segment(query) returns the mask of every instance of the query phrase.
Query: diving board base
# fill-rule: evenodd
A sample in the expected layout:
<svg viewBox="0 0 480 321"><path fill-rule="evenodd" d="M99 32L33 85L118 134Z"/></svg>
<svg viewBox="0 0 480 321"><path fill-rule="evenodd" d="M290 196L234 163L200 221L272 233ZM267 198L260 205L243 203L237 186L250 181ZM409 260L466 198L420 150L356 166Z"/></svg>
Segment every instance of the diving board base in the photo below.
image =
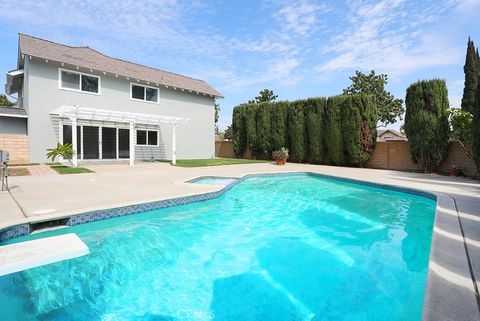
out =
<svg viewBox="0 0 480 321"><path fill-rule="evenodd" d="M83 256L91 253L85 243L74 233L70 233L63 235L50 237L29 241L8 245L0 246L0 276L9 274L49 264Z"/></svg>

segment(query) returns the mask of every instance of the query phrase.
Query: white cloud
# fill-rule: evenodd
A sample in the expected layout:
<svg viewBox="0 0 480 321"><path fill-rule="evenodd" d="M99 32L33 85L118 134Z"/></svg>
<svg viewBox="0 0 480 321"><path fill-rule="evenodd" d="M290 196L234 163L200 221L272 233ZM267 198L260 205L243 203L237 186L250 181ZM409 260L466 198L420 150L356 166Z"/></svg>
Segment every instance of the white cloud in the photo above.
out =
<svg viewBox="0 0 480 321"><path fill-rule="evenodd" d="M304 0L300 0L287 5L281 8L278 12L277 16L281 26L285 31L293 33L295 35L305 36L313 31L317 24L317 14L319 11L323 11L327 9L327 5L318 5L310 3Z"/></svg>
<svg viewBox="0 0 480 321"><path fill-rule="evenodd" d="M423 26L437 19L429 13L432 8L428 6L422 7L418 6L413 14L409 14L412 9L405 0L389 0L376 3L371 3L367 1L351 1L350 6L350 12L349 27L338 36L333 38L327 47L321 52L335 56L317 66L316 70L320 72L329 72L352 69L376 69L396 77L407 74L418 69L439 66L451 65L458 62L458 58L463 54L460 50L450 48L450 41L435 31L429 30ZM446 6L438 5L437 10L444 10Z"/></svg>

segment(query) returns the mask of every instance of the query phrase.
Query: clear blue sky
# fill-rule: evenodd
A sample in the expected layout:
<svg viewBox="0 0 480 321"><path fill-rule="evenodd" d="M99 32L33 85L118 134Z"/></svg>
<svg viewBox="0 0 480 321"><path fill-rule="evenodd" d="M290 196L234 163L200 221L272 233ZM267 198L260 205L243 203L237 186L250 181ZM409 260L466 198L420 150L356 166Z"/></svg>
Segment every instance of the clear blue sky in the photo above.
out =
<svg viewBox="0 0 480 321"><path fill-rule="evenodd" d="M292 99L339 94L350 83L348 78L357 69L367 72L372 69L390 76L388 89L399 98L404 98L407 86L418 79L441 78L447 81L451 105L459 106L463 89L463 67L468 35L480 45L480 0L434 0L414 1L400 0L374 1L361 0L301 1L193 1L188 4L184 1L99 1L95 0L69 1L17 1L1 0L0 5L0 69L3 73L16 67L17 35L20 32L71 45L87 45L109 55L206 80L226 97L219 101L222 109L219 123L221 130L230 124L233 107L254 97L263 88L273 89L281 99Z"/></svg>

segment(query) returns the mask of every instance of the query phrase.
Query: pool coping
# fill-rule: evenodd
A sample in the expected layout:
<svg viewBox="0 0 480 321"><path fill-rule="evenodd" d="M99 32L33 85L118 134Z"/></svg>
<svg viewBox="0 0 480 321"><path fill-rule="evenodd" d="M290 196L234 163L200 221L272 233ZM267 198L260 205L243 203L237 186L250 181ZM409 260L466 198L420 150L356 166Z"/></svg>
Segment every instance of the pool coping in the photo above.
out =
<svg viewBox="0 0 480 321"><path fill-rule="evenodd" d="M247 174L240 177L227 177L237 179L219 190L179 197L165 199L144 203L71 214L53 219L48 219L15 224L0 229L0 243L19 237L29 235L32 231L32 226L39 222L63 220L67 226L71 226L93 222L121 216L130 215L146 211L190 203L209 200L220 196L227 191L244 180L253 177L304 175L331 179L417 195L437 200L430 252L427 280L425 289L422 320L426 321L435 320L480 320L480 302L474 278L458 211L453 197L442 193L388 184L378 183L360 179L349 178L306 171L292 171L293 172ZM197 177L183 182L188 183L201 177ZM209 177L226 177L210 175ZM221 187L215 184L211 186Z"/></svg>

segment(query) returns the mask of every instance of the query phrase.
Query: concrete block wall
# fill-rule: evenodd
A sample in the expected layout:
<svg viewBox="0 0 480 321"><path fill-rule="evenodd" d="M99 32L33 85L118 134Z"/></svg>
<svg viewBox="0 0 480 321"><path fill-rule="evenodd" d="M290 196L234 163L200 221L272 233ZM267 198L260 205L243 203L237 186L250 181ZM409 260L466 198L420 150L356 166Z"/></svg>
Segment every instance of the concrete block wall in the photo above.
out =
<svg viewBox="0 0 480 321"><path fill-rule="evenodd" d="M3 134L5 135L0 135L0 150L4 150L10 152L10 163L13 164L25 163L29 163L30 159L29 154L29 141L28 136L24 135L7 135Z"/></svg>
<svg viewBox="0 0 480 321"><path fill-rule="evenodd" d="M378 142L374 151L371 156L371 159L367 162L366 167L382 169L388 169L406 171L422 171L421 167L413 162L410 154L408 142L404 141L388 141L384 142Z"/></svg>
<svg viewBox="0 0 480 321"><path fill-rule="evenodd" d="M405 171L422 171L421 167L413 162L410 154L408 141L387 141L385 142L377 142L376 148L372 154L370 159L367 163L365 167L381 169L387 169ZM454 142L450 145L448 153L436 171L442 173L448 173L450 167L454 165L464 170L470 176L474 177L478 174L473 160L467 157L459 143ZM233 141L217 141L215 145L216 157L220 157L235 158L236 156L233 150ZM241 158L251 158L251 152L248 147ZM472 144L467 144L466 147L470 148ZM261 159L263 155L256 156Z"/></svg>
<svg viewBox="0 0 480 321"><path fill-rule="evenodd" d="M461 146L458 142L452 142L449 148L449 151L447 155L440 165L438 171L447 173L452 165L454 165L460 168L466 172L470 176L475 176L477 172L476 166L473 160L468 157ZM470 151L471 149L471 143L468 143L464 146Z"/></svg>

